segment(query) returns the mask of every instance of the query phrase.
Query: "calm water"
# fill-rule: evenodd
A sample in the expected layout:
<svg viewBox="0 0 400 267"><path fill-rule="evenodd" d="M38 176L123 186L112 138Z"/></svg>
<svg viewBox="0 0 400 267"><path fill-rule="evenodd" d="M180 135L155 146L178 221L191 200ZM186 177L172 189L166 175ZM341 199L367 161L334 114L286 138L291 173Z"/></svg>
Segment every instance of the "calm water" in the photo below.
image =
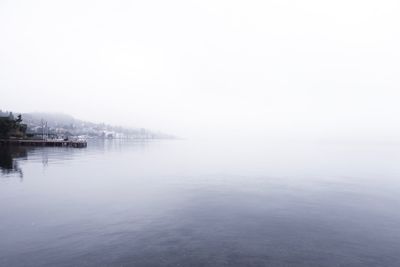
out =
<svg viewBox="0 0 400 267"><path fill-rule="evenodd" d="M400 145L361 144L274 142L269 144L253 141L217 143L186 141L124 142L119 141L91 142L87 149L59 148L0 148L0 266L305 266L400 266Z"/></svg>

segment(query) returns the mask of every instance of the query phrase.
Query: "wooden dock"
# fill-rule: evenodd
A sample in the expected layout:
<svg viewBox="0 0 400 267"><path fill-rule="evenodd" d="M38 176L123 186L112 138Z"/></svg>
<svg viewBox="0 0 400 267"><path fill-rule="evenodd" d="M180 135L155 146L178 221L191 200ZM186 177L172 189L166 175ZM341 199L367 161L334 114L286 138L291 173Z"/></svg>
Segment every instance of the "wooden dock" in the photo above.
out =
<svg viewBox="0 0 400 267"><path fill-rule="evenodd" d="M38 146L59 147L66 147L83 148L87 147L87 141L85 140L55 140L51 139L45 140L40 140L18 139L0 139L0 145L10 145L31 146Z"/></svg>

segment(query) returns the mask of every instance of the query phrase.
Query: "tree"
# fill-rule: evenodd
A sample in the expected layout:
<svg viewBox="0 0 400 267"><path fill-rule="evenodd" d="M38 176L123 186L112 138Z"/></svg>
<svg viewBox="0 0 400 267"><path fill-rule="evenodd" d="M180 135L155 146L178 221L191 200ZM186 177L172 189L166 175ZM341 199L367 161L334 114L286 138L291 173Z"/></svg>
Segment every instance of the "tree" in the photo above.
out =
<svg viewBox="0 0 400 267"><path fill-rule="evenodd" d="M27 128L27 124L21 124L22 120L22 116L20 114L17 119L14 119L14 117L12 113L7 117L0 117L0 138L9 138L10 136L19 137L23 137L25 134Z"/></svg>
<svg viewBox="0 0 400 267"><path fill-rule="evenodd" d="M0 120L0 137L3 138L7 138L9 137L9 133L12 128L12 125L10 119L9 121L7 117L1 117Z"/></svg>
<svg viewBox="0 0 400 267"><path fill-rule="evenodd" d="M18 124L20 124L22 121L22 117L20 113L17 117L18 118L14 121Z"/></svg>

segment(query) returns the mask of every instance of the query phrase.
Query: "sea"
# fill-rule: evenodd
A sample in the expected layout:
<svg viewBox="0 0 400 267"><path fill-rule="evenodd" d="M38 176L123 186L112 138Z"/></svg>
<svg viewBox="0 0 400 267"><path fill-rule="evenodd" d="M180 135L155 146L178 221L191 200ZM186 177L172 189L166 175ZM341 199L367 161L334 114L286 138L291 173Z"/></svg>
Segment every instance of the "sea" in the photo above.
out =
<svg viewBox="0 0 400 267"><path fill-rule="evenodd" d="M324 267L337 266L367 267L400 266L400 144L386 143L246 139L234 140L89 140L87 148L0 146L0 266L182 266L186 267L209 266L278 266Z"/></svg>

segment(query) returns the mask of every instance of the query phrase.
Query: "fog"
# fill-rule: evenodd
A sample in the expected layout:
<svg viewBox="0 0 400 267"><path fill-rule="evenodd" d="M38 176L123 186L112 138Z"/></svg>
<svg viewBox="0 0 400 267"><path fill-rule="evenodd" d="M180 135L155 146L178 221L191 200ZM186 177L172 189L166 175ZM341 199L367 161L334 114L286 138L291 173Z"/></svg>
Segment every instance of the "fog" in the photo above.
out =
<svg viewBox="0 0 400 267"><path fill-rule="evenodd" d="M398 1L281 1L45 1L10 1L0 0L0 108L22 112L43 111L67 113L81 119L127 126L145 127L185 137L228 137L297 136L302 137L357 140L399 140L400 89L400 5Z"/></svg>

